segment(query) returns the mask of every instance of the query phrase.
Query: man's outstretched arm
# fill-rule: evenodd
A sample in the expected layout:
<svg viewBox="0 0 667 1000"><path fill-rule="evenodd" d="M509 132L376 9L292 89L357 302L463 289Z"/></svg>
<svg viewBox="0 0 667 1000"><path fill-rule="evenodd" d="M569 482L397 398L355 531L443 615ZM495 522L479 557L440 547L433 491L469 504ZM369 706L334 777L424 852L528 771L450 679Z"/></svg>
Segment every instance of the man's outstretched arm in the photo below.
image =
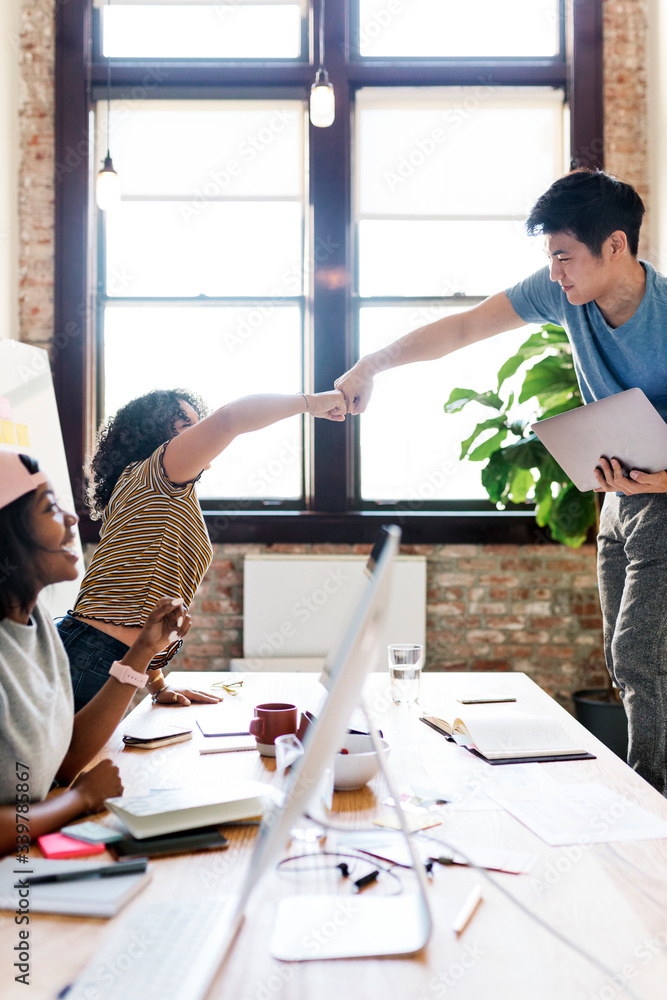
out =
<svg viewBox="0 0 667 1000"><path fill-rule="evenodd" d="M344 393L348 413L357 414L364 412L370 399L375 375L385 370L420 361L435 360L468 345L506 331L518 328L526 324L513 308L505 292L499 292L473 308L452 316L448 316L414 330L398 339L386 347L363 357L347 372L336 380L334 387Z"/></svg>

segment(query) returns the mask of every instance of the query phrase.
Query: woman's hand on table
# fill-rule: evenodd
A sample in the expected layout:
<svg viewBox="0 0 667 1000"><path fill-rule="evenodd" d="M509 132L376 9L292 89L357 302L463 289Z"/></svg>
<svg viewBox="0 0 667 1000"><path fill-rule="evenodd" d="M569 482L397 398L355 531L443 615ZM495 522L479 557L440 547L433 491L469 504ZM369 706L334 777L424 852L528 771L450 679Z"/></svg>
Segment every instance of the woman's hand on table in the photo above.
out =
<svg viewBox="0 0 667 1000"><path fill-rule="evenodd" d="M154 704L178 707L190 705L192 702L206 704L218 703L223 700L221 697L209 692L204 692L196 689L182 688L175 688L166 684L153 698Z"/></svg>

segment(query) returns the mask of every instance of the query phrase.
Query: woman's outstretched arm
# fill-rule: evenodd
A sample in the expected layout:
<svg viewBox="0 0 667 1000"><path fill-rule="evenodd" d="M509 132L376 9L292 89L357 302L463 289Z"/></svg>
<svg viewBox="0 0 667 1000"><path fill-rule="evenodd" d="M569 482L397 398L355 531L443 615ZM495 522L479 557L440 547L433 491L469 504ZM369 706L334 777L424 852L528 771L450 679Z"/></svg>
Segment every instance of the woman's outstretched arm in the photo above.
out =
<svg viewBox="0 0 667 1000"><path fill-rule="evenodd" d="M221 407L209 416L184 430L169 441L163 457L164 472L172 483L183 483L191 481L239 435L264 428L280 420L308 411L314 416L326 416L330 419L344 421L345 407L342 392L332 391L313 394L300 393L292 395L264 394L244 397Z"/></svg>

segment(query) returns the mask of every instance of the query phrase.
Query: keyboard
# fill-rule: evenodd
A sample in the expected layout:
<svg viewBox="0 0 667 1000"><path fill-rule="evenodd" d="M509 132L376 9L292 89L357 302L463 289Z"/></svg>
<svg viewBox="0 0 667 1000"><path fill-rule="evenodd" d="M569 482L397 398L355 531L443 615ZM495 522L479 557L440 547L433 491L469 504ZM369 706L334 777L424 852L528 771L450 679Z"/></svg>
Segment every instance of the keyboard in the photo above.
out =
<svg viewBox="0 0 667 1000"><path fill-rule="evenodd" d="M162 1000L202 1000L227 952L240 923L239 897L226 896L196 900L145 905L131 912L129 917L122 918L72 986L59 995L66 1000Z"/></svg>

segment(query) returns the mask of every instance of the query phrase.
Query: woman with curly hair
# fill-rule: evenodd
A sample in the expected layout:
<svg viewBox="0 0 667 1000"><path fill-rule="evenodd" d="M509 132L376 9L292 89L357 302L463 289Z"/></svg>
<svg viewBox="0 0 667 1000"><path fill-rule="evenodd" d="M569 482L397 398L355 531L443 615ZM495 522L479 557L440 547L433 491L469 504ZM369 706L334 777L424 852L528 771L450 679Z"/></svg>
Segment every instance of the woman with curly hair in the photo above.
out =
<svg viewBox="0 0 667 1000"><path fill-rule="evenodd" d="M179 389L153 391L123 406L102 431L89 470L89 503L93 516L102 520L100 539L73 609L57 626L69 657L76 707L86 704L106 681L110 664L120 658L136 636L159 595L173 592L189 607L212 558L212 549L194 487L204 469L240 434L259 429L302 412L344 421L342 394L336 391L311 394L249 396L229 403L207 416L201 400L191 393ZM180 640L169 644L151 661L148 688L155 703L175 705L220 701L216 696L192 689L175 690L167 684L162 669L180 648Z"/></svg>
<svg viewBox="0 0 667 1000"><path fill-rule="evenodd" d="M78 556L74 548L76 516L59 507L48 479L31 457L0 449L0 566L4 567L0 592L0 856L11 850L26 856L31 839L53 831L84 812L101 810L105 799L123 793L118 767L104 759L86 772L82 771L102 748L121 719L135 691L146 684L148 664L165 643L186 635L191 624L179 598L159 596L137 637L112 666L100 691L81 712L74 713L68 660L51 617L38 598L43 587L76 578ZM54 780L69 787L58 796L44 801ZM17 824L18 813L31 817L29 823Z"/></svg>

